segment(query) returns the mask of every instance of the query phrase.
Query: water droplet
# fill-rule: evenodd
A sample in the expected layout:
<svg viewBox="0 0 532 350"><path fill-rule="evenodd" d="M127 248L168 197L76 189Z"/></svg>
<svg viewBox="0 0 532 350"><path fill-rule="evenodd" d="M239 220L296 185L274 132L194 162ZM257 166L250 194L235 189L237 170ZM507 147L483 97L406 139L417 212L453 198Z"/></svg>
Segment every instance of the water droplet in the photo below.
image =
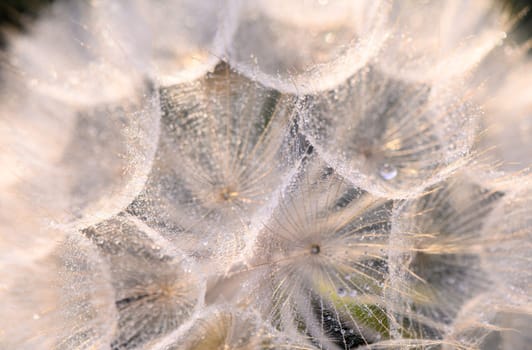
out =
<svg viewBox="0 0 532 350"><path fill-rule="evenodd" d="M398 172L396 167L388 163L384 163L379 169L379 175L385 180L391 180L396 177Z"/></svg>
<svg viewBox="0 0 532 350"><path fill-rule="evenodd" d="M343 297L345 297L347 294L346 290L342 287L339 287L337 290L337 292L338 296Z"/></svg>
<svg viewBox="0 0 532 350"><path fill-rule="evenodd" d="M351 290L349 294L351 297L356 297L358 294L359 293L355 290Z"/></svg>

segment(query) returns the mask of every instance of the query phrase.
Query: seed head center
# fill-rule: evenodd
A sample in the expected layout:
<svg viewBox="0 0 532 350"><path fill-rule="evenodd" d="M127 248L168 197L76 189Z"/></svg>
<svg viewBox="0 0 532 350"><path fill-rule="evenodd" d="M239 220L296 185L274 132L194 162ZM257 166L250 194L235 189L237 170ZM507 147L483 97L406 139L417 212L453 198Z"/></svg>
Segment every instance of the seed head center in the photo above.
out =
<svg viewBox="0 0 532 350"><path fill-rule="evenodd" d="M238 192L226 187L225 189L224 187L220 193L220 197L222 201L227 202L233 201L235 199L239 196L239 193Z"/></svg>

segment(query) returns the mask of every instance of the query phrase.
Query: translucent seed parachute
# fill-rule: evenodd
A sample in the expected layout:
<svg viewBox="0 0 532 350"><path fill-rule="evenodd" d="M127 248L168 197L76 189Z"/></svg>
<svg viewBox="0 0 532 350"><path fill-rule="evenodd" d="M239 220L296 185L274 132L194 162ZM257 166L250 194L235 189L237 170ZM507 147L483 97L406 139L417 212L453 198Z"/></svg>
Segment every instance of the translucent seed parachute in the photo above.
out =
<svg viewBox="0 0 532 350"><path fill-rule="evenodd" d="M516 22L497 0L402 1L292 0L276 1L202 0L89 0L81 2L52 1L22 32L4 29L6 40L0 59L0 349L192 350L527 349L531 342L532 292L532 138L530 42L517 43L512 30Z"/></svg>

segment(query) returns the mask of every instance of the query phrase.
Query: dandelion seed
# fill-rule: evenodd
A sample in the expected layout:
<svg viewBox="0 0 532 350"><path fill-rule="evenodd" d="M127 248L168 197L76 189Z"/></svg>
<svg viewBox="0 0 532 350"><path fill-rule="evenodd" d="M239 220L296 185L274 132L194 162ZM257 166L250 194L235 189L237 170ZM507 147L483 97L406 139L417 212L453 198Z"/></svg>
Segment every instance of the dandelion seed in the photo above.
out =
<svg viewBox="0 0 532 350"><path fill-rule="evenodd" d="M386 256L379 253L379 247L385 246L389 232L386 225L389 214L388 204L349 184L335 173L325 172L326 166L314 153L300 170L282 198L272 217L259 236L256 256L249 265L264 268L271 283L269 295L264 289L252 292L258 293L257 302L267 315L283 330L293 329L298 322L303 324L314 341L324 346L342 346L372 343L376 333L387 332L386 326L373 328L375 319L386 318L385 304L379 282L387 279ZM358 294L356 301L350 298L349 290L356 290ZM319 241L319 254L314 254L311 247ZM357 333L349 337L346 331L349 327ZM354 277L346 281L344 277L348 272ZM362 310L367 307L369 311L368 317ZM370 266L369 261L376 261L375 267ZM367 237L376 238L370 242Z"/></svg>
<svg viewBox="0 0 532 350"><path fill-rule="evenodd" d="M98 23L96 16L98 16L95 6L91 6L87 3L55 3L50 6L49 12L30 29L30 35L13 37L10 43L9 59L12 67L25 76L31 84L31 89L40 91L40 93L71 104L87 105L106 103L133 95L143 83L143 73L133 61L133 50L124 48L128 44L113 36L116 32L101 29L112 27L112 23Z"/></svg>
<svg viewBox="0 0 532 350"><path fill-rule="evenodd" d="M390 39L386 42L379 57L379 68L390 74L410 81L427 82L445 79L458 79L472 69L492 50L506 37L506 33L512 25L496 2L484 1L451 1L443 2L435 1L418 2L412 1L395 1L390 17L395 30ZM464 21L457 21L457 17L463 17Z"/></svg>
<svg viewBox="0 0 532 350"><path fill-rule="evenodd" d="M73 216L85 226L107 218L115 214L134 199L143 187L151 167L159 134L159 110L158 95L148 91L135 98L132 102L126 101L118 105L104 106L81 112L74 130L74 134L63 156L67 174L72 180L68 187L73 197L68 204ZM87 180L86 175L95 172L99 175Z"/></svg>
<svg viewBox="0 0 532 350"><path fill-rule="evenodd" d="M528 344L530 337L525 330L530 322L530 312L509 306L502 300L490 295L473 300L467 304L456 318L451 329L451 333L446 336L441 342L441 346L446 349L450 349L454 347L488 349L501 348L499 349L527 348L524 344Z"/></svg>
<svg viewBox="0 0 532 350"><path fill-rule="evenodd" d="M130 206L129 211L142 218L147 218L147 224L161 230L171 240L177 239L175 227L180 226L182 231L195 235L197 231L202 234L231 232L234 237L233 246L225 236L227 247L237 253L244 243L238 232L247 227L247 223L267 201L290 173L292 164L298 159L290 140L290 121L293 99L263 87L235 73L225 66L221 66L216 72L194 83L165 89L162 94L164 112L163 130L154 168L143 194Z"/></svg>
<svg viewBox="0 0 532 350"><path fill-rule="evenodd" d="M359 1L355 3L348 1L337 1L324 4L314 1L262 1L242 5L239 24L233 41L228 50L229 63L246 76L282 92L299 93L329 89L335 86L354 73L376 54L386 35L386 31L383 25L389 7L384 1Z"/></svg>
<svg viewBox="0 0 532 350"><path fill-rule="evenodd" d="M358 72L344 84L326 93L307 97L301 101L300 118L303 133L308 137L310 142L335 169L358 186L377 195L394 198L413 196L428 186L445 178L463 163L472 144L478 110L466 100L454 96L447 87L402 81L383 73L374 67L370 66ZM454 144L454 150L447 149L448 144Z"/></svg>
<svg viewBox="0 0 532 350"><path fill-rule="evenodd" d="M499 79L492 79L474 96L479 102L484 104L484 112L481 119L484 132L481 133L475 146L475 150L478 154L473 165L470 169L485 186L505 191L512 191L519 177L519 182L524 182L531 172L532 167L529 151L532 147L529 136L532 130L531 104L532 96L524 94L516 97L514 91L529 91L524 86L530 81L531 63L521 50L507 55L502 48L492 54L489 60L477 70L475 82L483 78L487 73Z"/></svg>
<svg viewBox="0 0 532 350"><path fill-rule="evenodd" d="M203 291L202 280L192 263L184 255L155 233L141 230L145 228L133 217L123 214L117 217L85 230L85 235L98 242L100 250L109 261L113 286L115 290L115 304L118 311L118 329L111 343L113 349L137 348L158 339L175 330L187 320L200 303ZM159 245L153 249L154 243Z"/></svg>
<svg viewBox="0 0 532 350"><path fill-rule="evenodd" d="M446 325L450 324L463 305L469 300L492 288L489 275L483 268L481 261L483 248L486 243L482 238L483 224L503 194L484 189L463 177L457 177L432 188L417 199L405 202L397 207L394 214L393 228L394 236L391 248L397 252L390 268L392 276L398 276L392 279L393 307L397 310L414 307L416 311L415 315L404 309L405 314L411 315L411 326L406 331L428 339L443 336L447 330ZM405 296L404 305L401 300Z"/></svg>
<svg viewBox="0 0 532 350"><path fill-rule="evenodd" d="M2 152L0 156L0 165L5 169L0 176L0 186L4 189L11 187L22 179L28 181L42 174L42 168L58 162L67 144L74 125L75 115L75 110L70 106L62 104L57 101L48 99L26 87L22 78L2 65L3 83L0 87L2 93L0 110L2 117L0 121L0 134L1 138L0 145Z"/></svg>
<svg viewBox="0 0 532 350"><path fill-rule="evenodd" d="M496 347L503 349L513 349L526 348L531 343L532 339L527 331L532 321L530 314L522 313L517 310L513 311L503 311L496 315L492 322L494 330L485 338L482 340L481 348Z"/></svg>
<svg viewBox="0 0 532 350"><path fill-rule="evenodd" d="M252 312L236 312L228 307L223 306L206 309L198 315L185 327L171 334L153 346L153 350L171 350L175 349L192 350L200 350L205 349L220 350L231 349L240 350L279 349L313 349L303 342L290 341L267 326Z"/></svg>
<svg viewBox="0 0 532 350"><path fill-rule="evenodd" d="M5 136L0 143L0 147L8 150L0 162L8 167L11 162L19 164L19 169L10 167L12 172L0 177L0 184L22 198L31 197L32 207L43 217L61 224L72 224L80 228L88 226L115 214L132 201L142 188L151 166L159 132L159 106L157 93L147 88L126 99L109 104L86 106L73 106L44 96L21 85L18 77L8 76L13 79L12 90L1 96L3 117L0 123L0 135Z"/></svg>
<svg viewBox="0 0 532 350"><path fill-rule="evenodd" d="M116 317L114 306L114 295L107 266L100 258L90 243L75 233L66 234L65 239L48 255L32 262L20 263L13 269L2 269L2 276L8 288L0 290L0 295L4 302L0 308L2 316L0 320L0 347L7 349L79 349L104 348L108 346L114 330Z"/></svg>
<svg viewBox="0 0 532 350"><path fill-rule="evenodd" d="M28 203L26 198L21 198L17 192L11 194L8 190L4 190L0 195L0 242L0 266L8 267L12 264L25 264L48 255L57 245L63 238L66 232L56 227L51 227L49 220L43 212L42 208L36 207L32 203ZM0 271L4 268L0 267Z"/></svg>
<svg viewBox="0 0 532 350"><path fill-rule="evenodd" d="M111 2L98 0L95 3L101 28L109 28L117 37L116 41L120 44L124 43L134 43L136 47L136 56L131 59L139 60L138 56L143 57L144 68L154 80L163 86L169 86L191 81L200 78L214 68L224 54L226 46L231 42L236 23L237 7L235 2L218 0L210 1L208 3L188 0L174 0L156 3L144 0L125 1L119 0ZM136 24L134 29L129 25L133 20Z"/></svg>
<svg viewBox="0 0 532 350"><path fill-rule="evenodd" d="M497 206L492 214L486 221L482 235L483 247L482 258L483 264L492 277L499 293L506 295L509 304L514 304L522 308L528 308L532 301L529 291L532 287L532 267L528 258L530 254L530 246L527 242L532 241L532 191L527 188L505 195Z"/></svg>

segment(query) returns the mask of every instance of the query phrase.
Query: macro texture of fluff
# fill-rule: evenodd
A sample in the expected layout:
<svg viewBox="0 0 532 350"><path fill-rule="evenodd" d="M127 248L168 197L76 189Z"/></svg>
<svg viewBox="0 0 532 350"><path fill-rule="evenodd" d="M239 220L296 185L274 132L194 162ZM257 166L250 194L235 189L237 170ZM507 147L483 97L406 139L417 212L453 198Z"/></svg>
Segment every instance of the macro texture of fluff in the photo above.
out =
<svg viewBox="0 0 532 350"><path fill-rule="evenodd" d="M532 344L532 68L527 44L517 45L508 34L514 23L496 3L485 0L414 1L384 0L211 0L89 0L53 2L23 36L11 34L0 65L0 348L8 350L81 349L235 350L390 349L525 349Z"/></svg>

